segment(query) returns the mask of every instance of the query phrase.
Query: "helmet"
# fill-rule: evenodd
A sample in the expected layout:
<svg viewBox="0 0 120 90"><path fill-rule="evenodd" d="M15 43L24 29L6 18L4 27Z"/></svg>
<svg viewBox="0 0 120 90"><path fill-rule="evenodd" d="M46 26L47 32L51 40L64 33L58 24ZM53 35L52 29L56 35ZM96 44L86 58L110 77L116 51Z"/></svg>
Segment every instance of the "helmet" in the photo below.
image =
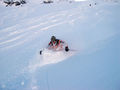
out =
<svg viewBox="0 0 120 90"><path fill-rule="evenodd" d="M54 36L52 36L51 39L52 42L56 40L56 37Z"/></svg>

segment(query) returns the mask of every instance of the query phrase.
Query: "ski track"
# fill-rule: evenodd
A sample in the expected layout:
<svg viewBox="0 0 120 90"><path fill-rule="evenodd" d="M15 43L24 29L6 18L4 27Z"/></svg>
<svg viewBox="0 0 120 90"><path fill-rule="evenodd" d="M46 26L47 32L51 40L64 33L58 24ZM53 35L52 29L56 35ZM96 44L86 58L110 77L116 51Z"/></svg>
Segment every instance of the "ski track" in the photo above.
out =
<svg viewBox="0 0 120 90"><path fill-rule="evenodd" d="M75 21L81 19L82 19L83 15L79 12L82 10L79 9L75 9L80 11L75 13L72 12L72 13L68 11L67 10L55 13L51 13L47 15L37 17L31 18L33 19L28 19L16 24L16 25L8 27L4 29L0 30L0 36L1 34L0 41L0 49L3 50L6 48L10 48L15 47L29 41L31 41L30 39L34 40L33 39L34 37L34 39L42 32L40 31L48 30L52 28L66 23L70 24L74 24ZM27 21L27 24L24 25L24 23L26 23ZM73 11L75 10L74 8Z"/></svg>

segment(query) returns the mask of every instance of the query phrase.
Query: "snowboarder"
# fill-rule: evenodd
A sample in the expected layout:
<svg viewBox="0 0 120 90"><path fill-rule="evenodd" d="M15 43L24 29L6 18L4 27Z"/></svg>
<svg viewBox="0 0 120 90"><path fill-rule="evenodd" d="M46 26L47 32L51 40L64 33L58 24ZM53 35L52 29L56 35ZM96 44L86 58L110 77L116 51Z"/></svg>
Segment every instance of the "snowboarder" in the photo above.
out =
<svg viewBox="0 0 120 90"><path fill-rule="evenodd" d="M48 45L47 48L50 50L56 50L56 51L65 49L66 52L70 51L69 50L68 45L63 41L55 38L57 37L53 36L52 35L51 40ZM42 51L40 51L40 54L42 54ZM65 47L65 48L64 49L64 47Z"/></svg>

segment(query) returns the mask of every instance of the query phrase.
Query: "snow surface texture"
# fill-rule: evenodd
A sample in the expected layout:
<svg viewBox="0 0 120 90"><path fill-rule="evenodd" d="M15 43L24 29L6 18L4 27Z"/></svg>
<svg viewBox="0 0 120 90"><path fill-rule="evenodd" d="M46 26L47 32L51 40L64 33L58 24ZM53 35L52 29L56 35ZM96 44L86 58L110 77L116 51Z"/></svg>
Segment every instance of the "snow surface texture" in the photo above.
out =
<svg viewBox="0 0 120 90"><path fill-rule="evenodd" d="M57 2L50 4L43 4L39 3L39 0L30 0L26 5L15 7L16 6L6 7L1 1L0 4L0 49L0 90L120 90L120 39L120 24L119 26L120 20L120 1L107 0L93 1L92 0L79 2L74 2L70 3L65 1L61 2ZM39 52L41 49L46 47L52 35L54 35L58 38L67 42L70 49L76 50L76 52L67 52L69 53L61 52L55 52L57 53L51 51L45 50L46 52L40 57Z"/></svg>

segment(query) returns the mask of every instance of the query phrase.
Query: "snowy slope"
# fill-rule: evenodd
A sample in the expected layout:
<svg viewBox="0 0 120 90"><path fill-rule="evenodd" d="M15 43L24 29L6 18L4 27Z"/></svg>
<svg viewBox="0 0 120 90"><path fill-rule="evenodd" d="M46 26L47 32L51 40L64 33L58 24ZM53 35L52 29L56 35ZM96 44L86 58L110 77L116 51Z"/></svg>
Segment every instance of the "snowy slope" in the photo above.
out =
<svg viewBox="0 0 120 90"><path fill-rule="evenodd" d="M37 3L40 1L29 1L29 3L25 5L17 7L14 6L10 7L5 7L2 3L0 6L0 22L0 90L120 90L119 82L120 84L120 65L119 67L120 61L120 44L119 40L120 36L120 30L119 32L120 27L119 23L120 23L120 2L102 2L104 1L97 2L93 1L77 2L70 3L66 2L55 3L51 4L46 4L48 5ZM43 48L46 47L52 35L54 35L58 38L62 39L68 43L70 48L76 50L76 53L71 55L59 57L54 58L54 56L44 59L39 55L39 51Z"/></svg>

